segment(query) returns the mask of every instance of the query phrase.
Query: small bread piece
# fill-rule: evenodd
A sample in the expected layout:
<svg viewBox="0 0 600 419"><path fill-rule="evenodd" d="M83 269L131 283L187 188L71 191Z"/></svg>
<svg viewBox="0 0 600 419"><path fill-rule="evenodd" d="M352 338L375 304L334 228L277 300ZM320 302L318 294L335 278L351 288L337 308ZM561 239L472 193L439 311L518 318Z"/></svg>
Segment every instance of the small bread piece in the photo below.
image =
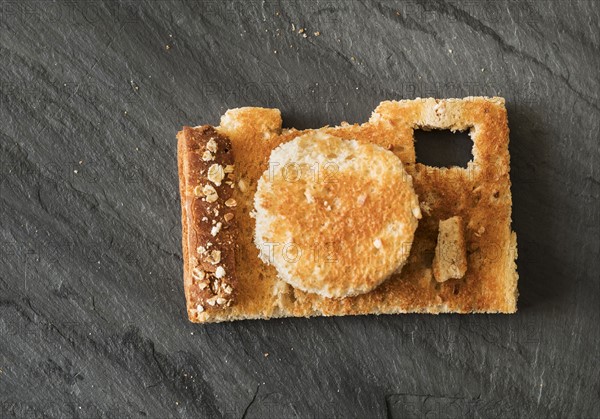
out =
<svg viewBox="0 0 600 419"><path fill-rule="evenodd" d="M184 287L186 295L188 315L194 321L202 321L208 317L211 311L222 310L232 305L234 301L236 285L235 245L237 237L237 229L231 208L235 202L232 197L233 191L233 154L230 139L218 133L212 126L201 126L196 128L184 127L178 135L178 148L183 231L184 269Z"/></svg>
<svg viewBox="0 0 600 419"><path fill-rule="evenodd" d="M450 279L460 279L465 275L467 268L467 262L466 247L461 217L457 216L439 222L439 230L438 237L433 264L433 274L437 282L444 282Z"/></svg>
<svg viewBox="0 0 600 419"><path fill-rule="evenodd" d="M407 313L514 313L517 308L516 234L511 230L511 207L508 120L503 98L469 97L462 99L423 99L382 102L373 113L368 122L307 130L282 129L281 113L278 109L240 108L227 111L215 131L230 140L235 156L235 187L233 197L237 203L234 211L237 228L235 255L235 304L221 309L208 309L200 316L188 309L192 322L217 322L244 319L264 319L280 317L339 316L348 315ZM423 217L415 232L409 256L400 273L395 273L372 291L350 297L332 299L298 289L281 280L274 266L264 263L254 242L256 221L253 217L254 199L258 181L268 168L271 152L280 145L302 135L316 132L368 144L376 144L394 153L402 162L407 173L412 176L414 189L419 199ZM473 159L466 168L457 167L445 168L427 166L416 162L413 131L419 128L468 131L473 141ZM462 218L469 267L462 278L439 282L434 279L432 262L437 242L440 221L455 216ZM186 211L183 207L184 263L184 277L187 285L190 273L186 241L195 226L187 223ZM180 183L184 185L190 180L180 169ZM365 234L360 225L354 234ZM186 285L189 309L190 300Z"/></svg>
<svg viewBox="0 0 600 419"><path fill-rule="evenodd" d="M256 233L255 241L264 262L275 265L280 278L297 289L331 298L342 298L369 292L378 286L394 272L399 272L407 259L421 213L410 175L405 172L401 160L393 153L377 145L342 139L322 132L311 132L280 145L271 152L268 168L259 180L255 200Z"/></svg>

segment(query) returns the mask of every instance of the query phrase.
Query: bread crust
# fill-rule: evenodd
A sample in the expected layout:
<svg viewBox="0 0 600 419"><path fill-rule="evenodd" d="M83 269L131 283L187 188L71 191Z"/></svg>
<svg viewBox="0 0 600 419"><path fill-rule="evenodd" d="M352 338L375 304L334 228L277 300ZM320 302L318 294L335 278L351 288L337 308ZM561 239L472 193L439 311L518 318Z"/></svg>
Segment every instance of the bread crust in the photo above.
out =
<svg viewBox="0 0 600 419"><path fill-rule="evenodd" d="M236 293L236 282L235 246L237 235L237 225L232 209L234 159L230 139L218 133L212 126L201 126L195 128L185 127L178 134L178 161L182 215L184 266L184 284L189 318L198 322L210 317L211 312L226 309L234 304Z"/></svg>
<svg viewBox="0 0 600 419"><path fill-rule="evenodd" d="M222 310L213 310L200 317L190 315L190 320L197 322L214 322L245 319L372 314L413 313L514 313L517 307L516 236L511 230L511 196L510 191L507 116L503 98L470 97L462 99L423 99L382 102L365 124L345 124L313 130L281 129L281 116L277 109L241 108L228 111L222 118L217 132L229 138L236 156L236 186L233 195L239 204L235 211L239 234L236 240L235 265L237 269L237 296L235 304ZM353 297L333 299L297 290L279 279L274 268L261 261L253 241L254 223L251 214L258 179L267 168L270 153L275 147L302 134L318 131L342 138L377 144L395 153L403 162L406 170L412 177L423 215L416 232L408 260L400 274L396 273L371 292ZM473 159L466 168L438 168L416 163L413 130L419 128L461 130L469 130L473 141ZM439 221L456 216L462 217L467 251L468 269L463 277L439 283L433 278L432 267ZM185 243L189 228L183 215L184 265L189 259ZM190 282L185 279L189 313L190 302L187 290ZM180 179L183 183L181 165L180 160ZM186 265L184 277L191 267Z"/></svg>

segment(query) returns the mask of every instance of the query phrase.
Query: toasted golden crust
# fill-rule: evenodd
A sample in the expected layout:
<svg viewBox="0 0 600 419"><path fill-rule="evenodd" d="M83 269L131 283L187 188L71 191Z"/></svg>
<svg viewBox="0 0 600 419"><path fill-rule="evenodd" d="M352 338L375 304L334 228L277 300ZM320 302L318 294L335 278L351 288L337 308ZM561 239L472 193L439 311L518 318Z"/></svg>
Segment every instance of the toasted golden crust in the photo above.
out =
<svg viewBox="0 0 600 419"><path fill-rule="evenodd" d="M238 222L238 250L235 255L237 271L237 304L223 310L209 312L203 320L191 316L192 321L214 322L241 319L297 316L403 313L411 312L430 313L512 313L516 311L517 288L516 257L516 236L511 230L511 198L510 191L507 117L503 98L469 98L464 99L394 101L382 102L367 123L302 131L281 129L281 118L278 109L244 108L227 111L216 130L230 138L236 157L235 163L238 186L233 193L239 204L234 213ZM348 298L332 299L297 290L278 278L276 270L262 261L254 244L254 220L250 217L258 180L268 167L268 160L273 148L302 134L317 131L360 142L377 144L395 153L403 162L406 170L413 178L414 188L419 198L423 216L416 231L409 258L400 274L395 274L371 292ZM474 158L466 168L435 168L416 163L412 131L420 127L459 130L469 129L474 142L473 151ZM437 239L439 221L460 215L465 225L464 233L467 249L468 269L463 277L439 283L433 278L432 265ZM184 239L188 233L184 224Z"/></svg>
<svg viewBox="0 0 600 419"><path fill-rule="evenodd" d="M340 298L361 294L373 290L395 271L399 271L408 257L420 213L419 203L412 185L412 179L405 171L397 156L377 145L346 140L319 132L313 132L298 137L272 150L268 168L259 180L255 196L256 224L255 242L264 261L275 265L280 278L297 289L327 297Z"/></svg>

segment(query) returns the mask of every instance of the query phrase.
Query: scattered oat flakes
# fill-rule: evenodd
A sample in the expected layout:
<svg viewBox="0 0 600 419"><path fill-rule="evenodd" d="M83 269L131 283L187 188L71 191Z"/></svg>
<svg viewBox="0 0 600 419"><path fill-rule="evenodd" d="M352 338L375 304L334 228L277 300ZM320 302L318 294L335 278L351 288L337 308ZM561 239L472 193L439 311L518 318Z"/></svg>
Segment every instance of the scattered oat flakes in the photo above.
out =
<svg viewBox="0 0 600 419"><path fill-rule="evenodd" d="M218 250L212 250L208 259L209 262L214 265L218 264L221 260L221 252Z"/></svg>
<svg viewBox="0 0 600 419"><path fill-rule="evenodd" d="M418 219L421 219L422 217L422 216L421 212L420 207L414 207L412 210L413 216Z"/></svg>
<svg viewBox="0 0 600 419"><path fill-rule="evenodd" d="M210 161L214 159L214 157L212 153L210 151L206 150L203 154L202 156L202 160L205 161Z"/></svg>
<svg viewBox="0 0 600 419"><path fill-rule="evenodd" d="M224 168L220 165L220 164L216 163L210 166L208 172L208 179L212 182L217 186L220 186L222 181L225 176Z"/></svg>
<svg viewBox="0 0 600 419"><path fill-rule="evenodd" d="M225 201L225 205L228 207L233 207L237 206L237 201L233 198L231 198Z"/></svg>
<svg viewBox="0 0 600 419"><path fill-rule="evenodd" d="M224 277L226 273L223 267L222 266L218 266L215 272L215 277L220 279Z"/></svg>
<svg viewBox="0 0 600 419"><path fill-rule="evenodd" d="M212 138L207 142L206 149L209 151L213 153L216 153L218 148L218 146L214 138Z"/></svg>
<svg viewBox="0 0 600 419"><path fill-rule="evenodd" d="M206 197L206 201L210 203L214 202L218 199L218 195L215 189L212 185L208 184L206 184L203 188L202 192Z"/></svg>
<svg viewBox="0 0 600 419"><path fill-rule="evenodd" d="M217 224L212 227L211 231L211 235L214 236L216 236L219 232L221 230L222 224L223 223L219 222Z"/></svg>
<svg viewBox="0 0 600 419"><path fill-rule="evenodd" d="M231 221L234 217L234 214L232 213L228 213L224 215L224 218L226 222L227 222Z"/></svg>
<svg viewBox="0 0 600 419"><path fill-rule="evenodd" d="M197 267L193 269L192 273L192 277L197 280L200 281L202 281L203 280L205 276L205 272Z"/></svg>
<svg viewBox="0 0 600 419"><path fill-rule="evenodd" d="M240 179L238 182L238 186L241 192L245 193L247 190L248 186L245 180L244 179Z"/></svg>
<svg viewBox="0 0 600 419"><path fill-rule="evenodd" d="M215 280L211 286L211 291L215 294L217 294L219 289L219 279Z"/></svg>

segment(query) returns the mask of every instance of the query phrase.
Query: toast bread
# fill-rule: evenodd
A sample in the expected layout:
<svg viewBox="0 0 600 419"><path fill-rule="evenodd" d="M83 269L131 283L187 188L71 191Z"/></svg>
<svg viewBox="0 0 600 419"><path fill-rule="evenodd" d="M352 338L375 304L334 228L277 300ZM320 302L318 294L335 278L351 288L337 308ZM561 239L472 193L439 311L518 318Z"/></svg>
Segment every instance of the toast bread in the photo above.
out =
<svg viewBox="0 0 600 419"><path fill-rule="evenodd" d="M235 275L229 282L235 297L230 304L216 305L200 311L198 307L207 298L196 293L197 282L193 277L193 268L197 261L196 242L188 237L197 226L190 225L205 209L200 205L190 205L190 200L196 199L190 186L196 183L198 173L210 167L200 159L192 159L189 147L198 141L196 131L213 127L186 128L177 135L183 230L184 283L189 319L194 322L215 322L245 319L373 314L414 313L515 313L517 300L516 235L511 230L511 196L510 192L507 113L502 98L469 97L462 99L423 99L382 102L373 113L368 122L305 130L283 129L280 110L261 108L238 108L225 112L215 132L230 142L234 156L231 197L238 204L231 209L236 223L229 227L235 240L228 249L233 256ZM343 298L331 298L299 290L280 279L275 268L261 260L255 240L254 198L259 180L267 169L272 150L302 135L316 133L326 134L348 140L376 144L394 153L402 162L407 173L411 176L422 214L404 267L370 292ZM473 159L466 168L438 168L416 163L413 133L414 129L449 129L453 131L469 130L473 143ZM440 221L456 216L463 220L467 262L467 268L463 278L437 282L432 273Z"/></svg>

